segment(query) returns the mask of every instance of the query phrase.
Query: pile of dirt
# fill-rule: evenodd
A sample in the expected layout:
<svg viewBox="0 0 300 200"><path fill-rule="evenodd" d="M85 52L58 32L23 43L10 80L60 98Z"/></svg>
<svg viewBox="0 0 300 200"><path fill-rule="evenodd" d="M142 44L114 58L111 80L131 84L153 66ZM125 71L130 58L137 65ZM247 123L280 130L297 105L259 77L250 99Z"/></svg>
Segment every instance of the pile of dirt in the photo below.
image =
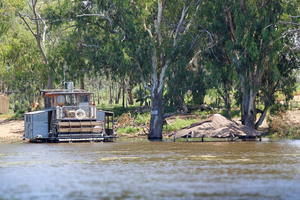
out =
<svg viewBox="0 0 300 200"><path fill-rule="evenodd" d="M189 135L192 137L204 137L219 138L240 137L240 136L247 137L257 137L261 136L262 133L256 130L246 126L238 124L238 123L230 120L219 114L215 114L213 115L207 119L201 121L190 125L178 131L171 135L177 139Z"/></svg>

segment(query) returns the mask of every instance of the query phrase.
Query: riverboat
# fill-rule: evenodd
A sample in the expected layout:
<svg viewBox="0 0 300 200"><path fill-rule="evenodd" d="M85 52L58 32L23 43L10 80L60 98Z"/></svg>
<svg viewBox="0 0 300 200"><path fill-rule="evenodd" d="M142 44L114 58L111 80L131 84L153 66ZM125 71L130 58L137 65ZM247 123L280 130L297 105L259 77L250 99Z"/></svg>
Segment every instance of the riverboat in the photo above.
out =
<svg viewBox="0 0 300 200"><path fill-rule="evenodd" d="M24 115L25 131L25 138L29 139L30 142L56 142L91 141L113 141L116 137L114 130L114 116L112 112L98 110L96 106L91 101L92 93L79 89L74 89L73 82L69 82L67 89L55 90L43 90L41 91L43 95L45 104L45 108L44 110L29 112Z"/></svg>

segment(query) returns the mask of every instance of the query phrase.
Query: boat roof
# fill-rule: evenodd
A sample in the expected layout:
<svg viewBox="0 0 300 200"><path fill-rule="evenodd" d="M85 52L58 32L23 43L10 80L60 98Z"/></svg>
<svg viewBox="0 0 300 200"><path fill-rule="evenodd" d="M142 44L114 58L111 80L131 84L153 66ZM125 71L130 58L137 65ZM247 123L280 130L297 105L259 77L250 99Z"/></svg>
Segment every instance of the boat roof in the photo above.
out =
<svg viewBox="0 0 300 200"><path fill-rule="evenodd" d="M31 115L41 113L52 111L54 110L52 107L51 109L47 109L36 111L35 111L24 113L24 115Z"/></svg>
<svg viewBox="0 0 300 200"><path fill-rule="evenodd" d="M41 90L42 94L43 92L45 96L52 95L66 95L81 94L85 95L90 94L94 94L90 92L86 92L85 90L79 89L74 89L73 92L69 92L69 91L65 89L59 90L55 89L57 90L53 90L49 89L51 90L47 89L49 90Z"/></svg>

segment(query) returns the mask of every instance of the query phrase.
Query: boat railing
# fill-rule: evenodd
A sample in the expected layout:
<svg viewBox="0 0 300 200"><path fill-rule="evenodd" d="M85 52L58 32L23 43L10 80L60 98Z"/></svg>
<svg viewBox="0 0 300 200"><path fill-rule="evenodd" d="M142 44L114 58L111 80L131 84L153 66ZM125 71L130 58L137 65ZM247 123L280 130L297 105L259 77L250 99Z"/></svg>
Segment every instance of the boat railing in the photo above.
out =
<svg viewBox="0 0 300 200"><path fill-rule="evenodd" d="M85 106L57 106L56 109L56 115L57 119L75 119L79 120L90 119L96 119L97 117L97 107L95 106L89 106L83 105Z"/></svg>

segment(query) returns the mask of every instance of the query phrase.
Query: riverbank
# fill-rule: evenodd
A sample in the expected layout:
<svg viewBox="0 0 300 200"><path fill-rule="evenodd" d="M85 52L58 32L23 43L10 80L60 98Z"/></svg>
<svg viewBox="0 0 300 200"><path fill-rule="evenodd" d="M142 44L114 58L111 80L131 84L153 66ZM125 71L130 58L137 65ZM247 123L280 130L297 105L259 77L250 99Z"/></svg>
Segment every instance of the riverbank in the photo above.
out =
<svg viewBox="0 0 300 200"><path fill-rule="evenodd" d="M0 119L0 142L14 142L21 141L23 137L24 133L24 121L23 119L7 121L6 119Z"/></svg>
<svg viewBox="0 0 300 200"><path fill-rule="evenodd" d="M12 120L8 121L7 119L3 118L1 119L0 120L0 142L15 142L22 141L22 140L24 133L24 120L22 119L16 120ZM300 127L300 110L294 110L292 111L290 110L286 112L285 117L283 122L287 127L288 125L291 129L294 127ZM118 133L119 138L147 138L147 130L143 130L142 134L132 134ZM263 132L267 132L269 128L269 126L266 118L261 126L260 126L259 130ZM183 118L189 118L189 116L181 116L182 115L178 116L173 116L170 120L170 122L178 120L178 119L183 120ZM164 138L168 138L168 136L169 132L164 131L164 135L163 133ZM235 121L240 122L239 119L234 119ZM190 116L191 117L197 118L197 117L193 115L194 116ZM276 135L279 136L281 135Z"/></svg>

